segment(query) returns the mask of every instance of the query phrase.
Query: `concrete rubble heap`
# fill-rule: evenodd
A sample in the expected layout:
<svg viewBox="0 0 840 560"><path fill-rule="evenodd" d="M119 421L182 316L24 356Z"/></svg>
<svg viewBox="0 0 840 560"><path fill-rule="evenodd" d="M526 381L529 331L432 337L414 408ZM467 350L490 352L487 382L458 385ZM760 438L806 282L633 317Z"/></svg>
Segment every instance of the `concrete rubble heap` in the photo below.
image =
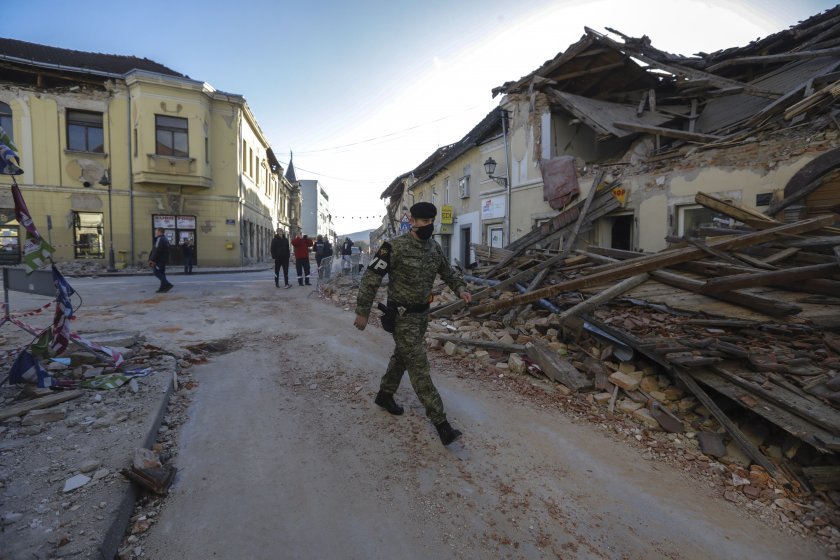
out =
<svg viewBox="0 0 840 560"><path fill-rule="evenodd" d="M145 526L136 520L131 524L128 539L123 539L137 498L136 490L122 472L131 466L139 446L145 446L164 456L175 453L175 427L181 422L189 402L188 393L194 385L185 369L191 364L145 342L132 333L110 333L106 335L88 335L95 341L122 347L126 370L151 368L151 375L138 378L115 389L61 390L40 389L29 384L0 386L0 539L3 558L114 557L120 547L130 546L138 538L130 539ZM90 379L113 372L113 364L88 352L72 352L70 366L53 362L44 364L56 379L75 380ZM179 391L173 392L177 372L181 372ZM151 516L145 519L146 529L154 520Z"/></svg>
<svg viewBox="0 0 840 560"><path fill-rule="evenodd" d="M825 216L786 223L699 192L697 202L737 217L731 230L710 236L673 239L672 248L651 255L591 246L572 251L546 231L534 230L530 243L502 249L475 246L480 260L466 275L474 300L468 308L441 283L437 286L427 338L428 346L464 363L464 369L492 380L538 378L552 380L552 394L562 397L559 405L645 445L644 459L679 463L719 477L724 498L762 511L803 533L812 532L837 545L840 541L840 438L840 320L836 311L840 298L840 258L835 253L838 230L831 225L837 216ZM346 275L326 283L323 292L346 309L353 310L356 284Z"/></svg>

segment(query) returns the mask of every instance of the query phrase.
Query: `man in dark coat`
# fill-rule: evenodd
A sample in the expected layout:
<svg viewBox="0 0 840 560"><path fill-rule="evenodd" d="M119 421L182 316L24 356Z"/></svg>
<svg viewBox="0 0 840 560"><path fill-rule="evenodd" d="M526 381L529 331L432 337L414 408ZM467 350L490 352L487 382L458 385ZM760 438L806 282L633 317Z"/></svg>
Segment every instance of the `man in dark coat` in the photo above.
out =
<svg viewBox="0 0 840 560"><path fill-rule="evenodd" d="M352 253L353 241L348 237L346 237L343 244L341 248L342 262L342 269L345 273L350 271L351 267L351 258Z"/></svg>
<svg viewBox="0 0 840 560"><path fill-rule="evenodd" d="M192 270L194 261L195 253L195 249L192 245L190 239L184 239L181 246L185 274L192 274Z"/></svg>
<svg viewBox="0 0 840 560"><path fill-rule="evenodd" d="M156 228L153 248L149 257L149 266L152 270L154 275L160 280L160 288L155 292L164 293L172 289L173 285L167 280L165 272L169 257L170 245L163 228Z"/></svg>
<svg viewBox="0 0 840 560"><path fill-rule="evenodd" d="M271 255L275 262L274 272L275 286L279 288L279 272L282 267L284 279L284 287L288 289L291 285L288 280L288 273L290 257L290 248L289 241L283 230L277 229L276 234L272 240L270 248Z"/></svg>

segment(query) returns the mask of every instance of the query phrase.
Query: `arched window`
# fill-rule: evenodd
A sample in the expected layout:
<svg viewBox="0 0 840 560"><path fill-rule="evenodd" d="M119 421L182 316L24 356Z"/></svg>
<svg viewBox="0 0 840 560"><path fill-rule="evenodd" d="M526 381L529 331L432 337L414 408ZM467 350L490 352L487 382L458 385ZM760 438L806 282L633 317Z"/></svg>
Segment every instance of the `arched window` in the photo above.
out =
<svg viewBox="0 0 840 560"><path fill-rule="evenodd" d="M14 139L13 128L12 114L11 107L6 103L0 101L0 125L6 133L12 140Z"/></svg>

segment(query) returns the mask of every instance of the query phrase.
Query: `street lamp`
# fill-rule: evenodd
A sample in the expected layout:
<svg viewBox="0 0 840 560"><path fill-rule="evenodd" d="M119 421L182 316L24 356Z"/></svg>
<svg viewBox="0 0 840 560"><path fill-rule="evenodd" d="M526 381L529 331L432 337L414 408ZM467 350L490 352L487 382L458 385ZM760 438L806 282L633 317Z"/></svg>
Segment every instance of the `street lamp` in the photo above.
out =
<svg viewBox="0 0 840 560"><path fill-rule="evenodd" d="M103 186L107 186L108 190L109 225L109 244L110 242L109 253L108 272L116 272L113 244L113 225L112 202L112 185L107 170L105 170L98 183Z"/></svg>
<svg viewBox="0 0 840 560"><path fill-rule="evenodd" d="M507 186L507 177L495 176L493 174L497 166L497 162L490 156L484 163L485 172L487 176L495 181L499 184L503 186Z"/></svg>

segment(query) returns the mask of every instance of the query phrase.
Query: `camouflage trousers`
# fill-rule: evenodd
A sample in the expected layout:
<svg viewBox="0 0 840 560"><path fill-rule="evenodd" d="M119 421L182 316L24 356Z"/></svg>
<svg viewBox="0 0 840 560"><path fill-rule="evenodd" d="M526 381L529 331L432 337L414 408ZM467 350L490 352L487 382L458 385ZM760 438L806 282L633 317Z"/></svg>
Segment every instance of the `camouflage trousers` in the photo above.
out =
<svg viewBox="0 0 840 560"><path fill-rule="evenodd" d="M395 341L395 348L380 384L380 391L393 394L398 388L405 371L408 371L409 380L415 392L426 410L426 414L434 424L438 424L446 420L442 400L430 376L430 369L424 345L424 336L427 328L428 318L426 313L408 314L397 318L393 337Z"/></svg>

